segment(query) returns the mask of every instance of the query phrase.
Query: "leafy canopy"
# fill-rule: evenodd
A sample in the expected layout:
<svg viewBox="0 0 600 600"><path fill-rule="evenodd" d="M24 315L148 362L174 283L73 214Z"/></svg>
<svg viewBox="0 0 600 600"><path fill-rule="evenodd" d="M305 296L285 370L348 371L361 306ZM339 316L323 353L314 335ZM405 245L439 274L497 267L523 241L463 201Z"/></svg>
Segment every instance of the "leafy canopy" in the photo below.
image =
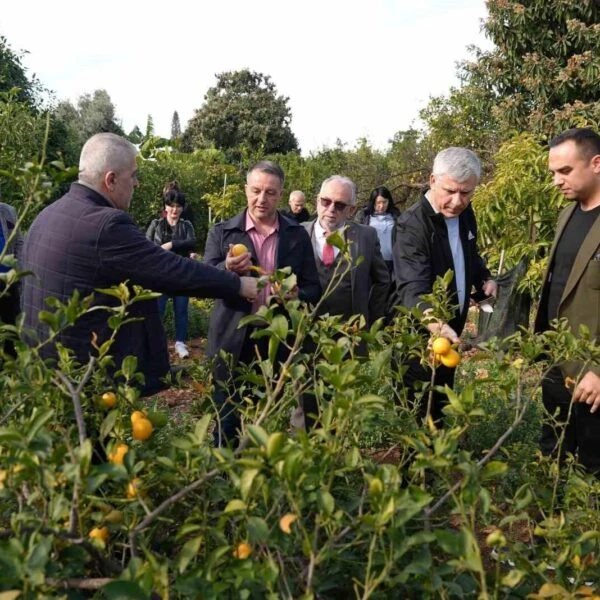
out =
<svg viewBox="0 0 600 600"><path fill-rule="evenodd" d="M289 98L277 94L276 87L269 76L247 70L225 72L217 75L217 84L207 91L204 104L190 121L184 135L184 147L189 150L212 146L225 151L238 150L244 148L252 152L260 150L263 154L276 153L286 153L298 149L298 142L290 127L291 113L288 103ZM237 157L235 152L229 153Z"/></svg>

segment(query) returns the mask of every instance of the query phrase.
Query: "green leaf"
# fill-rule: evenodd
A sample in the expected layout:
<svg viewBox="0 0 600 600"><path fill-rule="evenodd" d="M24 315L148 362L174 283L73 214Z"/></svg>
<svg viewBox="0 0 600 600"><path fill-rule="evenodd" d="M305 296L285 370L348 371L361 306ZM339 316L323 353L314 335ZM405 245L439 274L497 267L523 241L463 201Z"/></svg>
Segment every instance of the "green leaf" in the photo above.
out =
<svg viewBox="0 0 600 600"><path fill-rule="evenodd" d="M107 414L102 423L100 429L100 435L101 439L105 439L112 430L114 428L119 412L118 410L112 410Z"/></svg>
<svg viewBox="0 0 600 600"><path fill-rule="evenodd" d="M148 595L136 582L130 581L113 581L100 589L101 597L106 600L148 600Z"/></svg>
<svg viewBox="0 0 600 600"><path fill-rule="evenodd" d="M192 559L198 554L203 538L203 536L198 536L187 541L182 548L176 560L178 569L180 574L184 572Z"/></svg>
<svg viewBox="0 0 600 600"><path fill-rule="evenodd" d="M121 369L126 379L132 379L135 374L137 370L137 366L138 362L137 357L130 355L124 358L122 362Z"/></svg>
<svg viewBox="0 0 600 600"><path fill-rule="evenodd" d="M257 469L245 469L242 474L240 478L240 492L243 500L245 501L249 494L254 480L260 471Z"/></svg>
<svg viewBox="0 0 600 600"><path fill-rule="evenodd" d="M211 419L211 414L206 414L196 423L195 428L195 436L199 444L201 444L205 441L208 429Z"/></svg>
<svg viewBox="0 0 600 600"><path fill-rule="evenodd" d="M240 499L234 499L229 501L222 514L227 514L231 512L241 511L245 511L247 507L245 503Z"/></svg>
<svg viewBox="0 0 600 600"><path fill-rule="evenodd" d="M513 588L520 584L520 583L526 575L526 572L516 569L512 570L501 579L501 585L508 587Z"/></svg>
<svg viewBox="0 0 600 600"><path fill-rule="evenodd" d="M21 596L22 592L19 590L10 590L8 591L0 592L0 600L15 600Z"/></svg>
<svg viewBox="0 0 600 600"><path fill-rule="evenodd" d="M281 315L276 315L273 319L269 328L281 341L285 341L288 335L289 329L289 325L287 320L285 316Z"/></svg>
<svg viewBox="0 0 600 600"><path fill-rule="evenodd" d="M249 425L247 429L248 429L248 434L250 438L255 444L257 446L262 446L266 447L268 442L268 435L262 427L254 425Z"/></svg>
<svg viewBox="0 0 600 600"><path fill-rule="evenodd" d="M248 524L247 524L250 541L258 543L264 543L268 541L270 535L270 531L268 526L265 520L259 517L252 516L248 518Z"/></svg>
<svg viewBox="0 0 600 600"><path fill-rule="evenodd" d="M320 510L324 512L325 514L330 515L332 514L335 508L335 501L333 497L329 491L325 490L319 490L317 497L317 502Z"/></svg>

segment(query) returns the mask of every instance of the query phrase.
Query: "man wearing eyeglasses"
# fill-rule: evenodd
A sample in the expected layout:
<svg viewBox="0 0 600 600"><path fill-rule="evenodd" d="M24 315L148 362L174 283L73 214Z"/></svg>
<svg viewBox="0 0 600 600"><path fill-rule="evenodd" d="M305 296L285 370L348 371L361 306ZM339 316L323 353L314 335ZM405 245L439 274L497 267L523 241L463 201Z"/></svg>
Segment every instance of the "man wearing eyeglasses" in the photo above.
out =
<svg viewBox="0 0 600 600"><path fill-rule="evenodd" d="M477 245L477 227L471 201L481 176L481 164L476 155L466 148L452 147L442 151L435 157L428 189L417 202L401 215L393 253L397 303L410 308L419 307L423 309L426 317L432 308L422 297L432 293L434 281L451 269L454 274L448 292L455 312L448 322L425 320L428 335L447 337L454 344L458 343L467 318L472 286L485 297L496 296L497 286L479 253ZM421 382L431 382L431 371L421 365L418 359L410 360L403 379L410 398L414 399L415 388L420 387ZM440 364L436 369L434 385L453 387L455 369ZM434 391L431 414L434 421L441 420L443 408L447 401L445 394ZM428 402L424 397L419 404L420 415L425 418Z"/></svg>
<svg viewBox="0 0 600 600"><path fill-rule="evenodd" d="M323 181L317 200L317 219L303 224L310 236L315 256L319 278L323 291L327 290L331 280L339 274L345 273L337 285L326 296L323 300L321 311L324 314L340 315L346 319L353 315L360 314L364 316L368 326L384 315L389 285L389 274L381 253L377 233L374 228L357 224L350 220L356 204L356 187L350 178L335 175ZM327 236L337 231L342 234L349 246L351 265L346 264L346 260L337 248L327 243ZM361 263L357 264L358 257L364 258Z"/></svg>

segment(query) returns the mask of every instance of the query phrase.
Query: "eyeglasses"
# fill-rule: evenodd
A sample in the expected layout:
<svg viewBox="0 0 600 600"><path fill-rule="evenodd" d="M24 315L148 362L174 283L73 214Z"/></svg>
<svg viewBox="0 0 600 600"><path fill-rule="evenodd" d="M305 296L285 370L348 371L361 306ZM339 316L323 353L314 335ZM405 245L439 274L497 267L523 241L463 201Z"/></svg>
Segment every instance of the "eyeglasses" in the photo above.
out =
<svg viewBox="0 0 600 600"><path fill-rule="evenodd" d="M342 212L350 205L346 203L339 201L334 201L328 198L324 197L319 197L319 200L322 207L326 209L332 204L334 205L334 209L338 212Z"/></svg>

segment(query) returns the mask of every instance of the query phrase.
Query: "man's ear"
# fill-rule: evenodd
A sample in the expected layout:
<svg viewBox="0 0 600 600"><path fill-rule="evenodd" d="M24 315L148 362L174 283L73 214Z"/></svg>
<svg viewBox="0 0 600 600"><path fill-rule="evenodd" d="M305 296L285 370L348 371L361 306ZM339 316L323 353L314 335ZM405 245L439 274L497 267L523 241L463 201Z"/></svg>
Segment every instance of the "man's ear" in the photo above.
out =
<svg viewBox="0 0 600 600"><path fill-rule="evenodd" d="M435 182L435 176L432 174L431 173L429 180L429 186L430 188L434 186Z"/></svg>
<svg viewBox="0 0 600 600"><path fill-rule="evenodd" d="M114 191L114 187L116 179L116 173L113 171L109 171L104 175L103 182L104 184L106 189L111 192Z"/></svg>
<svg viewBox="0 0 600 600"><path fill-rule="evenodd" d="M598 155L593 156L591 160L591 163L594 173L599 174L600 174L600 154L596 154Z"/></svg>

